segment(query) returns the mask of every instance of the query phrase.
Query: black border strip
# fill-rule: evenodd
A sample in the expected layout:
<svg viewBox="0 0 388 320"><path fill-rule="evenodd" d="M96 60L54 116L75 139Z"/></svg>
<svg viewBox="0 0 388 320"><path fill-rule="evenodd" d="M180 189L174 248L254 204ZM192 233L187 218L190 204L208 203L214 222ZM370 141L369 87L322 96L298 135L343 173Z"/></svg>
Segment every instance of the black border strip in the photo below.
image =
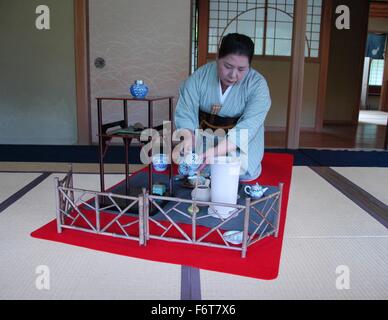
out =
<svg viewBox="0 0 388 320"><path fill-rule="evenodd" d="M338 190L361 208L368 213L375 219L383 225L388 229L388 206L363 189L358 186L345 177L340 174L334 170L330 168L326 167L310 167L311 169L328 182Z"/></svg>
<svg viewBox="0 0 388 320"><path fill-rule="evenodd" d="M26 194L42 182L51 175L51 173L45 172L17 192L12 195L7 199L1 203L0 204L0 214L4 211L10 206L20 199Z"/></svg>
<svg viewBox="0 0 388 320"><path fill-rule="evenodd" d="M186 266L182 266L181 275L181 300L201 300L201 296L200 275L200 270L196 268Z"/></svg>
<svg viewBox="0 0 388 320"><path fill-rule="evenodd" d="M0 145L0 162L33 162L76 163L99 163L99 157L98 146L94 145L88 146L43 145ZM388 151L371 151L347 150L308 149L304 148L295 150L280 148L266 148L264 151L274 153L285 153L294 155L294 166L313 166L340 167L344 166L361 167L388 167ZM124 150L123 146L114 145L110 146L105 158L105 164L111 163L120 164L125 163ZM141 146L133 145L129 148L128 156L130 164L141 164L140 155Z"/></svg>

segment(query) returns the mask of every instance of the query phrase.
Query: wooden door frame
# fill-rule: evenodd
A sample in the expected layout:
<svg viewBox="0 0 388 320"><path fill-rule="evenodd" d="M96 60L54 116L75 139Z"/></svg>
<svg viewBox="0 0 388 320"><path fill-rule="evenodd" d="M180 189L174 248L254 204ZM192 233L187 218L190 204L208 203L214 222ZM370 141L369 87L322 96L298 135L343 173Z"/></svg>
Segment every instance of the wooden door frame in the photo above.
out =
<svg viewBox="0 0 388 320"><path fill-rule="evenodd" d="M199 26L198 27L198 67L204 66L207 62L208 44L209 15L209 0L199 0L198 7L199 12L198 21Z"/></svg>
<svg viewBox="0 0 388 320"><path fill-rule="evenodd" d="M89 0L74 0L74 33L75 55L76 85L76 97L77 119L77 144L82 145L90 145L92 141L91 138L91 113L90 90L89 40Z"/></svg>
<svg viewBox="0 0 388 320"><path fill-rule="evenodd" d="M383 85L382 87L379 108L380 111L388 111L388 67L387 56L388 42L387 40L386 47L384 63ZM372 1L369 6L370 12L370 17L377 17L388 18L388 9L387 3L381 2ZM388 150L388 122L387 120L384 145L384 149Z"/></svg>
<svg viewBox="0 0 388 320"><path fill-rule="evenodd" d="M320 48L320 66L318 88L317 101L316 105L315 128L315 132L321 132L323 127L325 107L326 103L327 85L329 65L331 32L333 21L333 0L324 0L323 3L323 17L321 25Z"/></svg>
<svg viewBox="0 0 388 320"><path fill-rule="evenodd" d="M360 42L361 58L357 68L359 68L358 73L360 76L358 80L357 85L356 89L357 89L356 99L354 103L355 108L353 109L352 124L357 126L358 122L361 105L362 83L365 57L365 53L369 26L369 17L370 3L368 3L367 8L364 12L364 30L360 37Z"/></svg>
<svg viewBox="0 0 388 320"><path fill-rule="evenodd" d="M383 79L381 91L380 95L379 108L380 111L388 112L388 60L387 62L388 56L388 51L387 53L388 47L388 33L386 32L380 32L385 34L387 39L386 41L384 57L384 64Z"/></svg>
<svg viewBox="0 0 388 320"><path fill-rule="evenodd" d="M304 77L305 55L305 40L308 5L308 0L300 0L295 3L292 44L292 56L290 77L289 84L289 91L286 134L286 147L289 149L298 149L299 147L301 124L301 119L303 100Z"/></svg>

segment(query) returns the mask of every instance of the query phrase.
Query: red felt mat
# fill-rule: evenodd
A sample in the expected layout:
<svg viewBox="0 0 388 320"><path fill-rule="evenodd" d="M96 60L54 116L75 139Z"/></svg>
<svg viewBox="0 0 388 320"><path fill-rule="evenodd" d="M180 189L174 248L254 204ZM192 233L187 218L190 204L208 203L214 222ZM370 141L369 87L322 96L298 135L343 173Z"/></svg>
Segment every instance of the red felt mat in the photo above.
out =
<svg viewBox="0 0 388 320"><path fill-rule="evenodd" d="M263 173L258 180L259 184L277 186L280 181L284 183L279 238L268 237L249 247L246 258L242 259L239 251L168 242L151 239L146 246L140 247L136 241L91 234L72 230L64 230L62 234L57 233L55 220L35 231L30 235L35 238L49 240L121 255L149 260L176 264L189 266L197 268L267 280L277 279L280 262L282 245L292 171L293 155L283 154L266 153L263 160Z"/></svg>

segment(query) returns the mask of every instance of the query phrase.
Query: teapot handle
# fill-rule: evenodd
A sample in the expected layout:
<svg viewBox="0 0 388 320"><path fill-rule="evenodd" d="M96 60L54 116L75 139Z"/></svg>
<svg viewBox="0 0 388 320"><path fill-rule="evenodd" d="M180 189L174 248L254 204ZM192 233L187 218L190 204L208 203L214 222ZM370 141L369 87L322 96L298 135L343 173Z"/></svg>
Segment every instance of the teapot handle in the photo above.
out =
<svg viewBox="0 0 388 320"><path fill-rule="evenodd" d="M246 192L244 193L250 194L251 190L251 186L245 186L244 191Z"/></svg>

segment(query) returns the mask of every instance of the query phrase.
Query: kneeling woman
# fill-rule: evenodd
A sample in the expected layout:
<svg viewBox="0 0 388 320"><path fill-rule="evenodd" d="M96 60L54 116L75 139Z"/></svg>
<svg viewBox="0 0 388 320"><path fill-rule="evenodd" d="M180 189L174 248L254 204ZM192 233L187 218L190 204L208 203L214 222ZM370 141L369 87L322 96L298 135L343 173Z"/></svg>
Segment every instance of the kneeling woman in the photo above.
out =
<svg viewBox="0 0 388 320"><path fill-rule="evenodd" d="M267 83L263 76L250 67L254 51L254 44L250 38L241 34L233 33L224 37L220 46L217 61L209 63L201 67L195 72L182 84L175 114L175 124L177 129L189 129L194 138L196 129L227 129L227 139L222 139L216 147L208 148L203 156L206 163L212 163L212 157L237 154L244 155L247 160L242 167L240 180L253 180L261 175L261 163L264 152L264 122L271 103L270 95Z"/></svg>

